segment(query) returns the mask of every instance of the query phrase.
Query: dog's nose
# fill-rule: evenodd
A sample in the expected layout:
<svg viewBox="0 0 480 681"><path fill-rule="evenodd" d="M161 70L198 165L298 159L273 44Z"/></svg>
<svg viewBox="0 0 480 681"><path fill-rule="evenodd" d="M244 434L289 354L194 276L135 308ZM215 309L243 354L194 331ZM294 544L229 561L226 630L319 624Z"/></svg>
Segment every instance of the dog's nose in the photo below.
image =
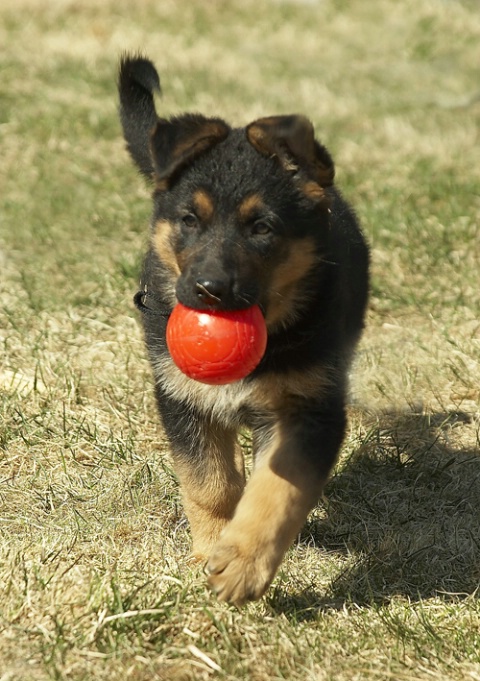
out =
<svg viewBox="0 0 480 681"><path fill-rule="evenodd" d="M200 279L196 281L196 290L198 298L207 305L214 307L220 305L225 297L227 290L227 283L221 280L209 279Z"/></svg>

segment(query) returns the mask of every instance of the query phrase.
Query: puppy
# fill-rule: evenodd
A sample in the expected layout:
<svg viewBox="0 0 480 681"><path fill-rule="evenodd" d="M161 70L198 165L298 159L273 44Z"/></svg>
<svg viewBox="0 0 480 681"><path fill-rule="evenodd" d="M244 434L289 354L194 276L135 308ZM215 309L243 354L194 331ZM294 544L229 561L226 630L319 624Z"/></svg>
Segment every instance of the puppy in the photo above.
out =
<svg viewBox="0 0 480 681"><path fill-rule="evenodd" d="M220 118L188 113L166 119L157 116L153 95L161 89L155 66L145 58L125 56L121 61L119 73L120 116L128 151L140 171L153 184L153 218L137 303L142 312L145 340L153 372L159 412L170 446L192 535L194 557L205 562L209 583L220 599L239 605L262 596L272 581L284 555L319 498L340 449L346 426L347 372L363 327L368 294L369 252L354 213L333 185L334 167L329 151L315 139L312 124L302 115L276 116L258 119L243 128L233 128ZM229 385L209 386L186 377L173 363L166 346L165 333L168 316L178 301L196 310L237 310L258 304L265 318L268 333L267 350L258 367L247 377ZM237 443L238 428L249 428L252 434L255 468L246 482L242 453Z"/></svg>

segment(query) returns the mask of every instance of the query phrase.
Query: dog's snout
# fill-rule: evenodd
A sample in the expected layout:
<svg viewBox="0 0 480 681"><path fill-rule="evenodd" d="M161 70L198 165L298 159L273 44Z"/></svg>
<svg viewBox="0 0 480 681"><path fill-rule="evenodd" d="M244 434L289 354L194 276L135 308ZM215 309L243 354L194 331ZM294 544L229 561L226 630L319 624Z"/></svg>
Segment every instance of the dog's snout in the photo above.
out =
<svg viewBox="0 0 480 681"><path fill-rule="evenodd" d="M205 304L213 307L218 306L223 302L228 289L226 282L219 279L198 279L196 282L196 292L199 299Z"/></svg>

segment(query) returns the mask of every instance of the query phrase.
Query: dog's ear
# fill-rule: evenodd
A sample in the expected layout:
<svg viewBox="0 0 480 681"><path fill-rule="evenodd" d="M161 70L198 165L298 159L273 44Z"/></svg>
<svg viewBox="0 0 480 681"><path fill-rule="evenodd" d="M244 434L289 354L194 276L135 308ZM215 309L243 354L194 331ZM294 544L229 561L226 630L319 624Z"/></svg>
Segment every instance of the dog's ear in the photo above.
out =
<svg viewBox="0 0 480 681"><path fill-rule="evenodd" d="M132 56L124 55L120 62L118 78L118 88L120 103L119 109L121 124L129 153L141 172L151 180L154 172L150 149L150 139L151 133L158 120L155 108L153 95L155 91L160 92L160 81L157 71L150 61L140 56Z"/></svg>
<svg viewBox="0 0 480 681"><path fill-rule="evenodd" d="M258 119L249 125L246 130L247 138L257 151L266 156L276 157L285 169L294 173L300 173L323 188L332 186L334 177L334 164L328 151L315 139L313 126L306 117L298 115L290 115L288 116L276 116Z"/></svg>
<svg viewBox="0 0 480 681"><path fill-rule="evenodd" d="M226 138L230 131L229 126L222 120L218 118L207 118L199 114L186 114L169 120L159 119L151 137L151 151L155 172L155 176L159 186L167 186L173 181L180 171L192 162L195 158Z"/></svg>

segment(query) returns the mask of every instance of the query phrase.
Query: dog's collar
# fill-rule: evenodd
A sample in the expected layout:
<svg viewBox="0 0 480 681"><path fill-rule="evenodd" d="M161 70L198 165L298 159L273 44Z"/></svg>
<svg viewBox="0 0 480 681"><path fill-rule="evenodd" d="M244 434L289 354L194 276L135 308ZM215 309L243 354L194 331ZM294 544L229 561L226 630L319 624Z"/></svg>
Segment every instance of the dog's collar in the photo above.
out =
<svg viewBox="0 0 480 681"><path fill-rule="evenodd" d="M133 297L133 301L136 307L142 314L160 316L168 318L171 313L171 309L166 309L163 302L148 290L147 286L145 284L143 289L138 291Z"/></svg>

